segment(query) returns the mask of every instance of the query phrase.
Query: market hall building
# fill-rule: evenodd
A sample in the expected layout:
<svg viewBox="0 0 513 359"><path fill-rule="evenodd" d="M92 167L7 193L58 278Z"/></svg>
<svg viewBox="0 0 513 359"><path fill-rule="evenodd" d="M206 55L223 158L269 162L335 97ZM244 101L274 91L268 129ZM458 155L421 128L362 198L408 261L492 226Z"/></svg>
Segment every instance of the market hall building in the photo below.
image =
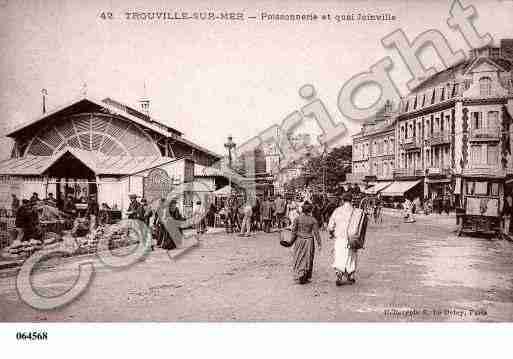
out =
<svg viewBox="0 0 513 359"><path fill-rule="evenodd" d="M180 131L159 122L149 115L149 100L141 100L141 111L109 98L98 99L85 95L78 99L22 125L7 134L14 142L10 159L0 162L0 199L4 208L10 208L10 194L14 193L20 198L29 198L35 192L42 199L52 192L59 204L67 196L72 195L77 201L85 199L92 194L97 196L98 203L105 203L112 208L123 210L128 207L128 193L134 193L141 197L155 197L160 195L154 191L156 186L168 193L176 184L193 183L192 188L207 194L217 189L215 181L207 179L195 180L195 171L212 165L220 160L221 156L187 140ZM192 210L192 193L185 193L181 208Z"/></svg>

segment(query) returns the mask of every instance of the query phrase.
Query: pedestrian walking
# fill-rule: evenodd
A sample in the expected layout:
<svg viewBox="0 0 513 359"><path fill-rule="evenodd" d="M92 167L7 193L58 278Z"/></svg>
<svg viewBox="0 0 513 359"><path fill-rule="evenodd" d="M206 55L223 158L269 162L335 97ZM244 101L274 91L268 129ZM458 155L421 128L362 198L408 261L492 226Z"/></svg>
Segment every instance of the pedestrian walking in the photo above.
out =
<svg viewBox="0 0 513 359"><path fill-rule="evenodd" d="M177 248L180 238L182 235L182 227L175 221L185 221L185 218L181 214L177 206L177 201L173 199L169 203L168 207L165 206L165 200L160 202L162 207L156 215L156 219L159 225L159 232L158 245L160 244L163 249L169 250Z"/></svg>
<svg viewBox="0 0 513 359"><path fill-rule="evenodd" d="M193 215L194 221L194 225L196 229L197 234L204 234L206 231L206 210L202 205L201 201L197 201L194 210Z"/></svg>
<svg viewBox="0 0 513 359"><path fill-rule="evenodd" d="M17 197L16 194L12 194L11 209L11 214L14 218L16 215L17 211L20 207L20 201Z"/></svg>
<svg viewBox="0 0 513 359"><path fill-rule="evenodd" d="M334 247L334 260L333 267L336 273L336 285L339 286L347 283L351 284L355 283L354 275L357 268L357 259L358 255L357 250L350 248L349 245L348 231L353 210L352 201L352 195L348 192L343 195L342 200L342 205L334 211L329 220L328 227L328 231L331 237L335 238Z"/></svg>
<svg viewBox="0 0 513 359"><path fill-rule="evenodd" d="M232 233L238 230L240 226L239 221L239 205L238 200L234 197L233 196L230 200L229 205L229 216L228 233Z"/></svg>
<svg viewBox="0 0 513 359"><path fill-rule="evenodd" d="M323 219L326 225L327 225L331 216L335 210L338 206L338 204L335 200L334 198L328 198L328 200L324 208L323 209Z"/></svg>
<svg viewBox="0 0 513 359"><path fill-rule="evenodd" d="M312 206L308 201L303 206L302 214L295 218L292 227L292 235L291 242L294 242L293 253L293 270L294 280L301 284L305 284L310 280L312 276L315 251L315 241L319 252L321 249L321 239L319 233L319 225L317 221L312 215Z"/></svg>
<svg viewBox="0 0 513 359"><path fill-rule="evenodd" d="M255 232L256 231L261 229L261 224L260 226L261 220L261 204L259 199L257 198L253 206L252 217L252 228Z"/></svg>
<svg viewBox="0 0 513 359"><path fill-rule="evenodd" d="M279 193L275 201L275 206L277 223L277 227L280 229L284 227L284 219L287 209L287 204L286 202Z"/></svg>
<svg viewBox="0 0 513 359"><path fill-rule="evenodd" d="M252 206L249 200L248 200L242 209L244 217L243 218L241 227L240 236L248 236L248 238L251 234L251 226L252 210Z"/></svg>
<svg viewBox="0 0 513 359"><path fill-rule="evenodd" d="M141 217L141 206L139 202L137 200L137 195L132 193L129 196L130 203L126 213L128 219L140 219Z"/></svg>
<svg viewBox="0 0 513 359"><path fill-rule="evenodd" d="M288 215L289 217L289 222L290 224L289 226L291 229L294 222L294 221L299 215L299 211L297 202L293 201L292 201L288 207L289 209Z"/></svg>
<svg viewBox="0 0 513 359"><path fill-rule="evenodd" d="M503 223L502 231L504 236L509 236L511 219L513 212L513 200L512 198L509 194L505 199L501 215L502 215Z"/></svg>
<svg viewBox="0 0 513 359"><path fill-rule="evenodd" d="M272 205L268 198L265 198L263 202L261 208L261 219L263 224L263 228L264 232L269 233L270 233L270 229L272 217Z"/></svg>
<svg viewBox="0 0 513 359"><path fill-rule="evenodd" d="M415 222L414 211L414 204L407 196L403 204L404 210L404 222L408 223L412 223Z"/></svg>

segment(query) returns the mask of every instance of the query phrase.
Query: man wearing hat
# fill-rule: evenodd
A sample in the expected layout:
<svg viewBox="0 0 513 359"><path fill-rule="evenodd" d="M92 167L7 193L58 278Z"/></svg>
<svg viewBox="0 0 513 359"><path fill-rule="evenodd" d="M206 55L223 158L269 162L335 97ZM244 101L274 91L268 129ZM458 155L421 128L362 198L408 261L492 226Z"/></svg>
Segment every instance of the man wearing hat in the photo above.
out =
<svg viewBox="0 0 513 359"><path fill-rule="evenodd" d="M130 203L127 212L128 219L140 219L141 217L141 206L139 202L137 200L137 195L133 193L130 193L129 195Z"/></svg>

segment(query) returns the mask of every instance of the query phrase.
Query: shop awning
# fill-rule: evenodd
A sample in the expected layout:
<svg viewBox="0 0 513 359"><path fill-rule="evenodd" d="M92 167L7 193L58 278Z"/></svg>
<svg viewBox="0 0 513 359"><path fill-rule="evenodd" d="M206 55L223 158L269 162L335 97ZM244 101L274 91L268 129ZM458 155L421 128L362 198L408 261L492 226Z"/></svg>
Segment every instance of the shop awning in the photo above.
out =
<svg viewBox="0 0 513 359"><path fill-rule="evenodd" d="M214 195L220 197L226 197L231 195L232 193L232 188L230 185L226 185L228 186L223 187L220 189L216 191L214 191Z"/></svg>
<svg viewBox="0 0 513 359"><path fill-rule="evenodd" d="M392 182L378 182L373 186L365 190L364 193L369 194L376 194L383 190L392 184Z"/></svg>
<svg viewBox="0 0 513 359"><path fill-rule="evenodd" d="M418 180L414 181L396 181L394 182L389 186L383 190L382 190L381 194L384 196L403 196L405 192L406 192L414 187L421 182L421 180Z"/></svg>

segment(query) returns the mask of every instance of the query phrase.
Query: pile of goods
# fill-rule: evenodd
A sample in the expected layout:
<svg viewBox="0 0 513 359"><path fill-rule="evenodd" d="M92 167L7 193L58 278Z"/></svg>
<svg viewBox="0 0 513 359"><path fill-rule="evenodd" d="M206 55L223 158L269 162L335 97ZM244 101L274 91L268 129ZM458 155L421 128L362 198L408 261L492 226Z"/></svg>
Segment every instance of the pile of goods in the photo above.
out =
<svg viewBox="0 0 513 359"><path fill-rule="evenodd" d="M129 234L128 228L117 225L113 225L109 228L108 235L108 246L111 250L116 248L125 247L139 242L139 239L135 236Z"/></svg>
<svg viewBox="0 0 513 359"><path fill-rule="evenodd" d="M18 259L24 259L28 257L36 251L41 249L49 245L62 241L62 237L55 233L51 232L45 234L44 240L36 239L31 239L27 241L22 241L19 239L14 240L11 245L5 248L2 253L2 257L15 260Z"/></svg>
<svg viewBox="0 0 513 359"><path fill-rule="evenodd" d="M63 244L70 253L69 255L91 254L98 251L98 243L101 241L107 241L109 250L132 245L138 243L139 239L136 234L134 229L130 230L126 227L116 224L94 228L94 224L79 218L74 221L73 229L60 231L63 235L53 232L47 232L43 235L44 240L31 239L27 241L21 241L22 235L15 235L16 239L9 246L4 249L0 255L3 259L16 260L21 260L25 259L35 252L53 244L64 241Z"/></svg>
<svg viewBox="0 0 513 359"><path fill-rule="evenodd" d="M75 238L79 247L76 254L86 254L95 253L98 249L98 243L101 241L106 241L108 245L108 249L111 250L116 248L125 247L140 242L135 236L129 235L128 228L115 224L114 225L104 226L99 226L95 229L92 229L87 235Z"/></svg>

